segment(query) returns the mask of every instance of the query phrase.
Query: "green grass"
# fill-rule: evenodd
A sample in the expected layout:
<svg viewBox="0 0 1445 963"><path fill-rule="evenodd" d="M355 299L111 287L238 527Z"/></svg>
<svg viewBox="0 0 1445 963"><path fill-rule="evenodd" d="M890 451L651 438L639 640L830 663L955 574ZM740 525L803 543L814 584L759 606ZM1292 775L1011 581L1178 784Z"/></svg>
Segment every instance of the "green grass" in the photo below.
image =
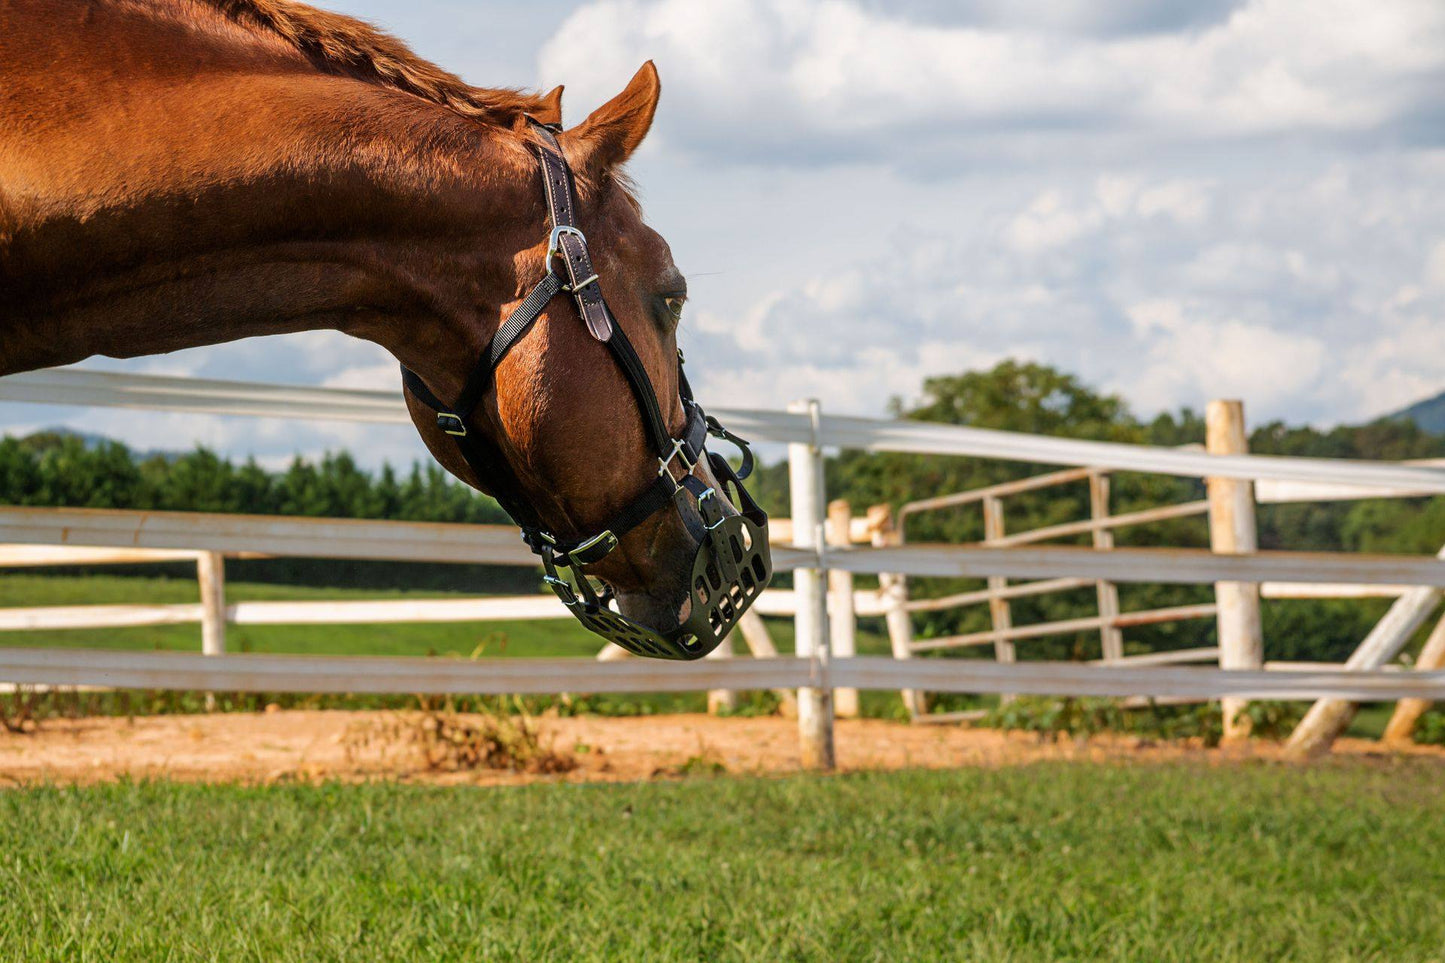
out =
<svg viewBox="0 0 1445 963"><path fill-rule="evenodd" d="M1445 915L1439 912L1445 825L1437 816L1443 773L1435 764L1355 765L1322 768L1044 765L996 771L914 772L833 778L715 779L615 786L538 785L513 789L432 788L389 785L248 788L144 784L0 791L0 959L43 960L821 960L1196 960L1229 961L1425 960L1445 957Z"/></svg>

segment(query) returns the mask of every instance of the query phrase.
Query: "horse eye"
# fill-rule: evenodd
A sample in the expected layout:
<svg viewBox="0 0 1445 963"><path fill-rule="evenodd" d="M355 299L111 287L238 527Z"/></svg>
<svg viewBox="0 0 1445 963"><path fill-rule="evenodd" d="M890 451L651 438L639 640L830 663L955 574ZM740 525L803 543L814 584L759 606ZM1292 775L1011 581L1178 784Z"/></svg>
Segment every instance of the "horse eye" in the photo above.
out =
<svg viewBox="0 0 1445 963"><path fill-rule="evenodd" d="M680 322L686 298L683 296L671 296L664 298L664 303L675 322Z"/></svg>

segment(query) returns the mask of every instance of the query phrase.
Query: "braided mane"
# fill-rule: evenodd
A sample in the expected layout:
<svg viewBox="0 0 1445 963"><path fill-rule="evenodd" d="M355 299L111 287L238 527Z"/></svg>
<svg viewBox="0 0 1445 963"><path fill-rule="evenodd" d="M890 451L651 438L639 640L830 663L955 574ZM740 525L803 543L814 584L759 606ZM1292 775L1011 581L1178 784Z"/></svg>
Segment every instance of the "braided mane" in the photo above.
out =
<svg viewBox="0 0 1445 963"><path fill-rule="evenodd" d="M294 46L320 69L401 90L449 108L462 115L508 127L526 112L548 122L558 109L554 94L546 97L512 89L491 89L469 86L457 76L416 55L405 43L361 20L288 0L203 0L227 18L237 23L268 30Z"/></svg>

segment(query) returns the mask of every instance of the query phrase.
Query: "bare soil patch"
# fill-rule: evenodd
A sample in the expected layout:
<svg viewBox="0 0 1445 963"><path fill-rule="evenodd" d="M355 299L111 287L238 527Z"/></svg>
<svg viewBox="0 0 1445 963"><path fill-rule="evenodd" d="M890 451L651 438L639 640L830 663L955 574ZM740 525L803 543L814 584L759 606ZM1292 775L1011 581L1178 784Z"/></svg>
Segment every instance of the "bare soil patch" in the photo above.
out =
<svg viewBox="0 0 1445 963"><path fill-rule="evenodd" d="M0 732L0 784L88 783L125 778L161 778L191 781L262 783L285 781L392 779L443 784L515 784L536 781L630 781L714 773L753 774L787 773L799 770L796 722L783 718L718 718L700 714L619 718L546 718L530 720L543 744L576 764L565 771L522 771L436 767L393 739L356 737L358 732L406 731L404 714L332 711L283 711L262 713L49 720L38 731L21 734ZM1148 743L1135 738L1103 736L1084 741L1046 742L1031 734L871 720L839 720L836 731L838 760L843 771L1017 765L1046 760L1151 763L1190 759L1213 762L1279 758L1279 747L1268 742L1211 751L1190 743ZM1361 740L1341 740L1336 755L1389 759L1404 755L1445 760L1440 747L1387 747Z"/></svg>

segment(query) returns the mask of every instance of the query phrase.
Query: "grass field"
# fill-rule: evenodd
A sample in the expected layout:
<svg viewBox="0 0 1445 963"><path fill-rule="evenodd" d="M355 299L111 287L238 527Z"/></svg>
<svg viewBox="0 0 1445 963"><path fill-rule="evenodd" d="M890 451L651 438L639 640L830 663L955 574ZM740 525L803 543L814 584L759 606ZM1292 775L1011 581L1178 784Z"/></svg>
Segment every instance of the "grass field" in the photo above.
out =
<svg viewBox="0 0 1445 963"><path fill-rule="evenodd" d="M1006 769L857 775L837 778L711 779L609 786L543 784L513 789L424 788L382 784L252 788L155 783L0 791L0 954L4 960L887 960L1424 960L1445 958L1445 915L1439 912L1445 823L1437 817L1445 773L1436 765L1355 763L1318 768L1044 765Z"/></svg>

